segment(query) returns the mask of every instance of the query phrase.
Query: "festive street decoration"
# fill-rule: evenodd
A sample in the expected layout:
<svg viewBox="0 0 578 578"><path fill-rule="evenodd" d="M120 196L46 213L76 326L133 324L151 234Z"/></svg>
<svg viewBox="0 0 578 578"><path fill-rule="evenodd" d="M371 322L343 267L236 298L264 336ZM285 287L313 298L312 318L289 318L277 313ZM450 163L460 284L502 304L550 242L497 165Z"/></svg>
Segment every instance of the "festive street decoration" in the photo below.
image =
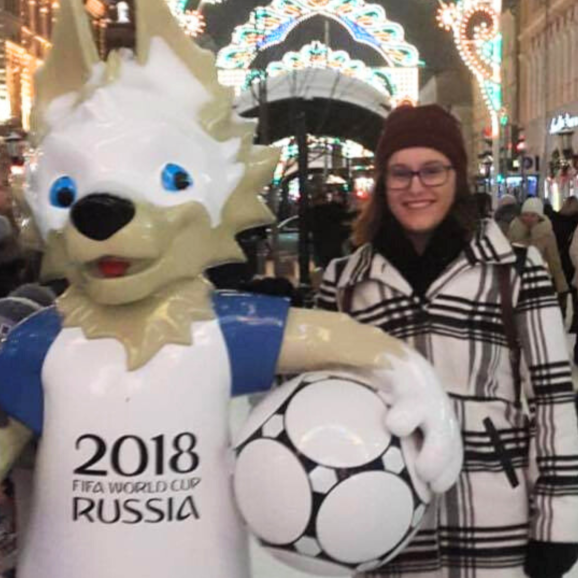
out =
<svg viewBox="0 0 578 578"><path fill-rule="evenodd" d="M310 152L310 163L313 164L316 159L322 159L326 156L331 156L333 151L338 150L340 156L344 159L372 159L373 153L354 141L341 139L336 137L320 137L309 134L307 137L308 149ZM291 172L292 165L296 167L298 155L298 149L295 137L288 137L275 142L274 146L281 149L281 155L275 171L273 183L277 186L287 174Z"/></svg>
<svg viewBox="0 0 578 578"><path fill-rule="evenodd" d="M503 113L502 108L501 73L502 47L502 36L500 32L499 19L501 11L502 0L458 0L454 3L438 0L440 5L438 13L438 22L441 27L452 32L461 58L477 78L484 99L490 113L493 136L498 135L500 118Z"/></svg>
<svg viewBox="0 0 578 578"><path fill-rule="evenodd" d="M188 36L195 37L200 36L204 31L206 27L205 19L200 10L189 10L187 7L189 0L168 0L169 7L183 29Z"/></svg>
<svg viewBox="0 0 578 578"><path fill-rule="evenodd" d="M389 77L387 68L369 67L363 61L351 59L350 55L344 50L333 50L320 41L314 41L302 47L299 51L291 51L286 53L281 60L268 64L266 70L267 76L271 78L292 70L301 70L305 68L330 68L338 71L347 76L351 76L368 83L381 92L391 96L395 95L395 90ZM247 76L247 86L251 82L255 75L252 70Z"/></svg>
<svg viewBox="0 0 578 578"><path fill-rule="evenodd" d="M419 55L417 49L406 41L403 27L387 19L385 10L379 5L366 3L365 0L274 0L267 6L259 6L252 11L248 21L234 30L231 43L219 52L216 65L221 69L220 80L225 84L238 87L244 85L252 64L258 54L285 41L291 31L313 17L320 16L336 21L348 31L354 41L373 48L382 58L385 65L377 70L387 69L389 79L399 99L417 100ZM300 50L300 58L311 52L312 46L308 45ZM396 83L396 74L388 71L400 71L400 82ZM411 74L411 81L406 77Z"/></svg>

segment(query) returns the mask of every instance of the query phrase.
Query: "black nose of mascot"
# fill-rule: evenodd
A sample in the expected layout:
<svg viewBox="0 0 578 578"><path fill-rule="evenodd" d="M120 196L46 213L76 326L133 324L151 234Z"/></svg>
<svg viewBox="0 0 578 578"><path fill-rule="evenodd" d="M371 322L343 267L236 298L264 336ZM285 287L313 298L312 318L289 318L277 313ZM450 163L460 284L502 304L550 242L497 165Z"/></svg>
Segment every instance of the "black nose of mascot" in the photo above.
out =
<svg viewBox="0 0 578 578"><path fill-rule="evenodd" d="M132 220L135 214L135 208L132 202L106 193L96 193L87 196L75 203L71 212L71 218L74 225L80 233L93 240L102 241L108 239Z"/></svg>

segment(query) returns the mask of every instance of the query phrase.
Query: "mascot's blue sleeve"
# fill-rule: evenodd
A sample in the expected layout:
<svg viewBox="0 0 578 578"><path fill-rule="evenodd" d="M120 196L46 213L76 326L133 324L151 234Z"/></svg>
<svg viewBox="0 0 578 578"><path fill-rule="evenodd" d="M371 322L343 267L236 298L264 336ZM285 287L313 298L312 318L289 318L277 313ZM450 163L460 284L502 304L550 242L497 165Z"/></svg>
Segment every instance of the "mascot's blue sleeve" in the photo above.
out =
<svg viewBox="0 0 578 578"><path fill-rule="evenodd" d="M271 388L275 375L275 370L283 339L283 335L290 306L289 300L282 298L263 295L226 292L214 292L213 303L227 345L232 375L232 395L241 395L266 391Z"/></svg>
<svg viewBox="0 0 578 578"><path fill-rule="evenodd" d="M43 417L43 391L41 377L44 361L50 347L61 329L61 320L55 308L48 308L32 316L12 329L0 351L0 406L7 414L21 422L34 431L38 436L42 433Z"/></svg>

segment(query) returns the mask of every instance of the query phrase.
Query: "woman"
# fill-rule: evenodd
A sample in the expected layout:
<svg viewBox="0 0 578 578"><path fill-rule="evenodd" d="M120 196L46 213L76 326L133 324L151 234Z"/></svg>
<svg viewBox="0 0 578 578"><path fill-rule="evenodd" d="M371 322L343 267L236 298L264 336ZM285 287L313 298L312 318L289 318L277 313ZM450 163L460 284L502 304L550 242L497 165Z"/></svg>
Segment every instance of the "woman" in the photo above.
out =
<svg viewBox="0 0 578 578"><path fill-rule="evenodd" d="M549 275L537 250L530 248L519 257L493 220L475 221L467 184L467 157L459 125L451 115L436 105L398 108L387 119L376 154L376 184L373 197L358 221L354 233L359 249L349 257L331 262L325 274L318 299L319 307L345 311L360 322L372 324L410 343L432 362L450 394L462 424L465 453L464 469L458 483L429 509L429 518L408 547L391 563L370 576L397 576L458 578L560 578L578 558L578 432L570 368L561 317ZM533 430L520 404L515 364L511 363L505 321L515 318L525 366L530 367L526 398L535 418ZM539 476L534 487L529 487L529 434L533 433ZM510 286L508 297L501 303L500 279ZM534 510L529 516L530 499Z"/></svg>
<svg viewBox="0 0 578 578"><path fill-rule="evenodd" d="M569 289L564 273L556 239L551 221L544 213L544 206L541 200L537 198L528 198L522 206L520 216L515 218L510 225L508 235L511 242L527 246L531 245L537 248L542 256L552 277L555 289L559 297L560 304L564 304L565 298Z"/></svg>

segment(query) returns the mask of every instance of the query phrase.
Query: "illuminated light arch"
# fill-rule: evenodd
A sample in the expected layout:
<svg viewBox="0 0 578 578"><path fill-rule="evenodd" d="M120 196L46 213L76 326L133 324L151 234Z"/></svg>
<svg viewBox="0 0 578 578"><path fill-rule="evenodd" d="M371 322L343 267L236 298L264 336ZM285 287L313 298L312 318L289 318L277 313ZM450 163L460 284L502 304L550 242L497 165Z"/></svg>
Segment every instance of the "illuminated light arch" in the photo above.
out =
<svg viewBox="0 0 578 578"><path fill-rule="evenodd" d="M367 66L363 61L352 59L345 50L333 50L318 40L305 45L298 51L292 51L285 53L280 61L269 63L266 70L269 79L295 70L301 70L307 68L327 68L338 71L346 76L354 77L367 83L387 95L395 97L395 90L388 74L381 69ZM253 78L250 73L247 77L247 88Z"/></svg>
<svg viewBox="0 0 578 578"><path fill-rule="evenodd" d="M321 16L335 21L344 27L356 42L369 46L382 56L385 66L380 69L391 69L390 79L402 97L417 100L419 54L416 48L405 41L403 26L388 20L385 11L381 6L367 3L363 0L273 0L270 5L257 7L251 13L248 22L235 28L231 43L219 51L216 64L221 71L219 77L224 84L238 88L245 83L245 78L256 56L262 51L283 42L292 30L314 16Z"/></svg>
<svg viewBox="0 0 578 578"><path fill-rule="evenodd" d="M501 70L502 52L502 37L499 24L502 5L502 0L459 0L454 4L450 4L442 0L438 0L440 5L438 13L438 21L441 27L453 33L455 42L462 59L476 77L491 118L493 136L498 135L500 118L503 112Z"/></svg>
<svg viewBox="0 0 578 578"><path fill-rule="evenodd" d="M251 13L248 22L235 28L231 44L220 51L217 60L217 66L224 68L248 68L258 52L283 42L294 28L314 16L322 16L333 20L345 27L355 41L374 48L383 58L387 66L417 66L419 62L419 54L416 48L405 41L403 26L387 20L385 11L380 5L366 4L364 0L274 0L269 6L255 8Z"/></svg>

